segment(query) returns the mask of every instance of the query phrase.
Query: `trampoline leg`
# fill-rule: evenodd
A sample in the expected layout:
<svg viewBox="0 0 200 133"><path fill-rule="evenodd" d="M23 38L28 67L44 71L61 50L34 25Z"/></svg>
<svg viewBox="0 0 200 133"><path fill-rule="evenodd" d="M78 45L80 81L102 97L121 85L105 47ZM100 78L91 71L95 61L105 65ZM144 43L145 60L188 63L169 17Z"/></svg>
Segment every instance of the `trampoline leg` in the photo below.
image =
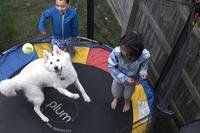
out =
<svg viewBox="0 0 200 133"><path fill-rule="evenodd" d="M76 87L81 93L85 102L89 102L92 100L90 98L85 91L78 79L74 82L74 84Z"/></svg>
<svg viewBox="0 0 200 133"><path fill-rule="evenodd" d="M35 105L34 108L34 110L38 115L44 122L49 122L49 119L41 112L40 107L39 105Z"/></svg>
<svg viewBox="0 0 200 133"><path fill-rule="evenodd" d="M74 99L78 99L80 97L79 94L74 93L74 94L69 91L66 89L61 88L54 86L54 88L60 92L62 94L70 98Z"/></svg>

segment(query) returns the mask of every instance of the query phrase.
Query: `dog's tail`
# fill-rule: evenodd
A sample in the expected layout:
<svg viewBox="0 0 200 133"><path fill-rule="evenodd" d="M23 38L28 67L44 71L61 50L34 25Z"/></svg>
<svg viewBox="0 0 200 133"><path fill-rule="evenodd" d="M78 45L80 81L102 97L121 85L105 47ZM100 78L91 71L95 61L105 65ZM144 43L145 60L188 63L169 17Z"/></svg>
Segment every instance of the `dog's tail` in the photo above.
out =
<svg viewBox="0 0 200 133"><path fill-rule="evenodd" d="M1 93L6 96L13 96L17 95L16 90L20 90L21 88L21 86L13 79L7 79L0 82L0 93Z"/></svg>

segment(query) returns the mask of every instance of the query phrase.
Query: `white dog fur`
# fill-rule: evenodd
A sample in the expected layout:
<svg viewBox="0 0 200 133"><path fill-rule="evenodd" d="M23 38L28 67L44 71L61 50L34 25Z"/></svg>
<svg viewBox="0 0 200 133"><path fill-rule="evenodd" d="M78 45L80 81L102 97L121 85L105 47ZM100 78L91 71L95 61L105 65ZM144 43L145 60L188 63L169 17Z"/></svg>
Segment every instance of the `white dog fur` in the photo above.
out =
<svg viewBox="0 0 200 133"><path fill-rule="evenodd" d="M32 102L34 106L34 110L44 122L48 122L50 120L41 112L40 108L44 100L44 95L42 91L43 86L44 87L53 87L57 90L62 94L73 99L77 99L80 97L79 94L72 93L70 92L66 89L69 85L74 83L75 85L81 93L85 102L89 102L91 101L89 97L80 83L75 70L72 64L71 59L69 53L62 52L55 44L52 54L47 52L48 51L44 50L43 51L44 58L38 59L37 59L29 64L24 68L22 70L19 74L12 78L11 79L7 79L1 82L0 83L0 92L5 95L8 96L15 96L17 90L23 90L28 100L28 101Z"/></svg>

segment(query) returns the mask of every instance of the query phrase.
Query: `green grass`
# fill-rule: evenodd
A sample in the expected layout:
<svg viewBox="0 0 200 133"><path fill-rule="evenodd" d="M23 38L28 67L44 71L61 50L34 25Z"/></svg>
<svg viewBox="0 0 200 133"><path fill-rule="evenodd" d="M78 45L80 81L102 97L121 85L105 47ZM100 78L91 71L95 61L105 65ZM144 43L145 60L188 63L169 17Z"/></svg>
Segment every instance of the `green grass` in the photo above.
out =
<svg viewBox="0 0 200 133"><path fill-rule="evenodd" d="M38 30L38 23L42 12L46 9L52 6L53 4L52 0L1 0L0 3L0 49L1 51L9 48L18 43L28 39L33 39L37 38L40 34ZM94 15L95 13L94 24L94 38L99 41L110 43L112 47L117 44L119 40L121 31L120 32L120 27L117 22L106 0L95 0ZM71 0L71 6L77 9L79 20L79 36L86 36L87 24L87 0ZM48 21L47 26L47 31L50 35L50 24Z"/></svg>

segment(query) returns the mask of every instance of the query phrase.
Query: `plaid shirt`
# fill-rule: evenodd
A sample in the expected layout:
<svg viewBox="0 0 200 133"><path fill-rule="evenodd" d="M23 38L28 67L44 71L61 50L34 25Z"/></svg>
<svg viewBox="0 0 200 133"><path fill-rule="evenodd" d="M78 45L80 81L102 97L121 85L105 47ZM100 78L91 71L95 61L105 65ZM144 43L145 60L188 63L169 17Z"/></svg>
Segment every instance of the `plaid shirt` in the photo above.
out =
<svg viewBox="0 0 200 133"><path fill-rule="evenodd" d="M133 78L135 79L139 77L138 73L146 73L147 75L148 64L150 56L150 54L148 50L146 49L144 49L141 56L135 61L134 62L128 61L122 57L120 51L120 47L115 47L117 48L114 48L108 59L108 66L111 72L111 76L119 83L123 83L129 78Z"/></svg>

